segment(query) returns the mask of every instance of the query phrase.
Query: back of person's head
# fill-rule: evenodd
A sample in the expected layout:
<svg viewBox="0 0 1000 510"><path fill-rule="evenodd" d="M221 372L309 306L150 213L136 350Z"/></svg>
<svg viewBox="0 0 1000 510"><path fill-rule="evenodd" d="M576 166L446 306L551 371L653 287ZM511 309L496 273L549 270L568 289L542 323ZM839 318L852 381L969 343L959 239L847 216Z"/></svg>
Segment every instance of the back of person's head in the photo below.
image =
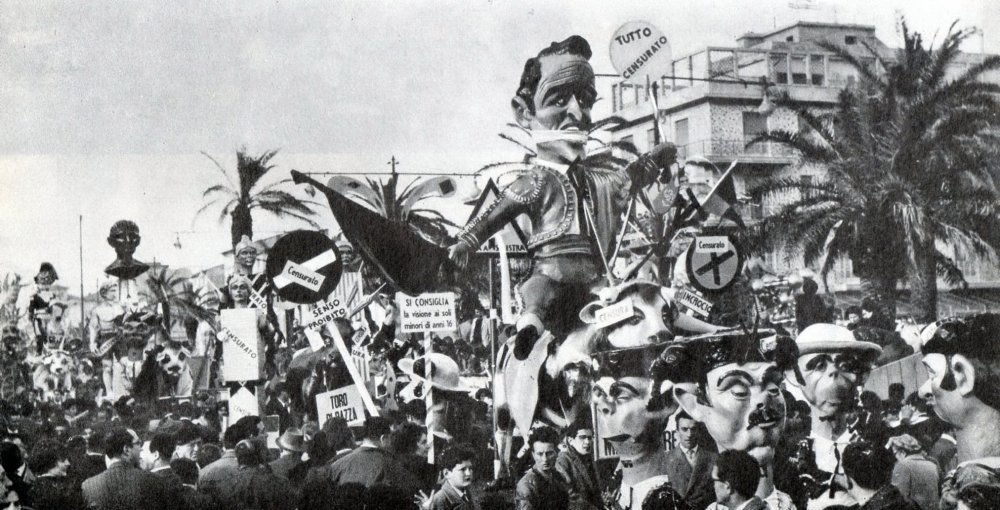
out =
<svg viewBox="0 0 1000 510"><path fill-rule="evenodd" d="M328 443L331 449L334 451L355 447L354 437L346 419L342 417L334 417L329 419L324 423L323 430L326 434Z"/></svg>
<svg viewBox="0 0 1000 510"><path fill-rule="evenodd" d="M264 452L266 450L259 440L255 438L240 440L235 447L235 452L237 461L240 466L255 466L264 463Z"/></svg>
<svg viewBox="0 0 1000 510"><path fill-rule="evenodd" d="M957 493L957 500L965 505L970 510L995 510L1000 507L1000 486L983 484L973 484L964 487Z"/></svg>
<svg viewBox="0 0 1000 510"><path fill-rule="evenodd" d="M248 416L240 419L227 428L223 436L223 446L228 449L235 448L236 444L243 440L256 436L258 431L259 418Z"/></svg>
<svg viewBox="0 0 1000 510"><path fill-rule="evenodd" d="M558 445L559 439L558 433L552 428L547 426L541 426L534 429L530 434L528 443L529 447L534 448L534 444L538 442Z"/></svg>
<svg viewBox="0 0 1000 510"><path fill-rule="evenodd" d="M888 388L888 400L896 402L902 402L905 396L905 386L900 383L891 383Z"/></svg>
<svg viewBox="0 0 1000 510"><path fill-rule="evenodd" d="M149 450L154 453L158 453L161 459L169 460L172 457L177 444L175 437L171 434L159 432L153 435L150 440Z"/></svg>
<svg viewBox="0 0 1000 510"><path fill-rule="evenodd" d="M179 477L182 483L189 485L193 485L197 484L199 473L199 468L196 462L187 458L179 458L171 460L170 464L171 470Z"/></svg>
<svg viewBox="0 0 1000 510"><path fill-rule="evenodd" d="M103 439L104 452L107 457L114 458L122 456L125 452L126 448L133 446L134 438L125 427L115 427L106 433Z"/></svg>
<svg viewBox="0 0 1000 510"><path fill-rule="evenodd" d="M99 423L100 424L95 424L90 433L86 437L86 447L88 451L96 453L103 453L104 449L103 440L110 428L105 424Z"/></svg>
<svg viewBox="0 0 1000 510"><path fill-rule="evenodd" d="M870 490L876 490L890 483L895 459L890 452L880 445L869 442L854 442L845 447L842 457L842 463L845 474L862 488Z"/></svg>
<svg viewBox="0 0 1000 510"><path fill-rule="evenodd" d="M4 441L6 442L0 442L0 464L7 473L16 473L23 464L23 458L20 447L16 443Z"/></svg>
<svg viewBox="0 0 1000 510"><path fill-rule="evenodd" d="M42 439L35 444L28 457L28 466L32 472L38 475L44 474L55 467L61 461L67 459L67 450L63 445L56 441L51 439Z"/></svg>
<svg viewBox="0 0 1000 510"><path fill-rule="evenodd" d="M718 478L722 481L729 483L731 490L745 498L752 498L756 492L761 473L759 463L746 452L738 450L728 450L719 454L716 464L718 473Z"/></svg>
<svg viewBox="0 0 1000 510"><path fill-rule="evenodd" d="M415 453L421 437L426 433L426 429L416 424L407 422L402 424L390 433L388 450L397 455L407 455Z"/></svg>
<svg viewBox="0 0 1000 510"><path fill-rule="evenodd" d="M368 440L377 442L381 440L383 436L389 434L391 430L391 424L387 419L377 416L371 416L366 419L363 430L363 437Z"/></svg>
<svg viewBox="0 0 1000 510"><path fill-rule="evenodd" d="M476 457L475 451L463 444L456 444L446 448L438 458L436 463L438 468L444 470L452 470L458 465L467 461L474 462Z"/></svg>
<svg viewBox="0 0 1000 510"><path fill-rule="evenodd" d="M201 432L198 425L187 421L182 421L178 427L175 436L177 446L178 445L185 445L197 441L201 439Z"/></svg>
<svg viewBox="0 0 1000 510"><path fill-rule="evenodd" d="M219 445L212 443L202 445L198 450L197 459L198 466L202 468L221 458L222 452ZM234 443L233 447L235 447Z"/></svg>
<svg viewBox="0 0 1000 510"><path fill-rule="evenodd" d="M813 279L809 278L804 278L802 281L802 291L804 295L813 295L817 293L819 287L817 283Z"/></svg>

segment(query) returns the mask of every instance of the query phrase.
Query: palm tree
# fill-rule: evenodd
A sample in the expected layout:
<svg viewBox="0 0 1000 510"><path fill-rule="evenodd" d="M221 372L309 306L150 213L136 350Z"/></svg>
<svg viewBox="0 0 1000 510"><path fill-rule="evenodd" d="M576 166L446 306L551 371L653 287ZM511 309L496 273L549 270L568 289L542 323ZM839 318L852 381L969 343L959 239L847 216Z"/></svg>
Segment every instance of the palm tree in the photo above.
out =
<svg viewBox="0 0 1000 510"><path fill-rule="evenodd" d="M454 193L454 181L446 177L438 177L427 179L416 179L399 191L399 174L394 172L387 181L377 181L366 177L364 182L354 178L340 175L332 177L328 183L329 187L349 198L354 199L389 220L405 224L430 241L440 245L448 236L448 228L459 228L438 211L432 209L417 207L419 203L431 198L449 196Z"/></svg>
<svg viewBox="0 0 1000 510"><path fill-rule="evenodd" d="M894 300L897 281L909 280L918 320L935 321L938 276L953 285L964 284L964 276L956 263L937 248L942 245L962 246L967 252L995 260L1000 243L1000 202L994 176L1000 110L994 95L1000 92L1000 85L980 81L984 73L1000 68L1000 57L990 56L949 81L945 72L954 65L961 44L972 31L950 29L939 48L925 48L920 34L910 32L902 21L904 45L890 61L868 47L880 72L837 45L827 43L822 46L850 64L860 74L859 86L841 91L834 111L818 115L785 97L779 102L794 110L806 128L798 132L768 131L752 139L747 146L764 141L780 142L798 150L803 165L820 165L826 169L826 178L812 184L790 179L770 179L750 190L754 197L795 197L775 215L761 222L752 233L770 247L785 246L801 251L807 264L819 263L824 279L837 259L850 256L857 274L876 293Z"/></svg>
<svg viewBox="0 0 1000 510"><path fill-rule="evenodd" d="M211 160L226 179L227 184L220 184L209 187L203 193L203 198L217 197L204 205L195 216L224 201L218 220L221 224L227 216L231 216L231 243L234 248L244 234L253 239L253 223L252 210L261 210L282 218L290 217L304 221L314 228L319 228L318 224L309 217L316 212L311 207L317 204L308 200L303 200L279 188L291 181L283 180L264 186L259 186L262 179L274 166L271 162L278 150L267 151L256 157L249 155L245 147L237 151L236 179L234 179L216 159L206 153L201 152Z"/></svg>
<svg viewBox="0 0 1000 510"><path fill-rule="evenodd" d="M168 334L176 324L180 323L184 325L189 336L193 336L193 329L197 327L197 323L211 321L215 316L212 310L202 304L204 300L202 295L194 287L190 276L178 270L171 270L165 266L159 265L149 271L145 289L140 290L140 295L152 306L160 308L162 324Z"/></svg>

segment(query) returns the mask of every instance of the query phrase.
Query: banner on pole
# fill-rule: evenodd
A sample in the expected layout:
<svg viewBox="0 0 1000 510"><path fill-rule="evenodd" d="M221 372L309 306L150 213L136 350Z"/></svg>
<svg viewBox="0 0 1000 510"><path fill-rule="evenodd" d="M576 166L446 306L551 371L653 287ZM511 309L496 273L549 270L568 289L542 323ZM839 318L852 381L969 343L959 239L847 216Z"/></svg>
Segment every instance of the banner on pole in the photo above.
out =
<svg viewBox="0 0 1000 510"><path fill-rule="evenodd" d="M241 387L228 397L228 423L233 423L246 416L259 416L260 412L258 399L254 393L246 387Z"/></svg>
<svg viewBox="0 0 1000 510"><path fill-rule="evenodd" d="M257 380L262 378L264 363L263 349L257 324L257 309L225 309L221 311L220 319L221 327L219 334L219 339L223 344L223 359L222 374L225 381L242 381Z"/></svg>
<svg viewBox="0 0 1000 510"><path fill-rule="evenodd" d="M320 429L329 418L338 417L344 418L350 426L361 426L365 420L365 405L360 392L354 384L316 395L316 400Z"/></svg>

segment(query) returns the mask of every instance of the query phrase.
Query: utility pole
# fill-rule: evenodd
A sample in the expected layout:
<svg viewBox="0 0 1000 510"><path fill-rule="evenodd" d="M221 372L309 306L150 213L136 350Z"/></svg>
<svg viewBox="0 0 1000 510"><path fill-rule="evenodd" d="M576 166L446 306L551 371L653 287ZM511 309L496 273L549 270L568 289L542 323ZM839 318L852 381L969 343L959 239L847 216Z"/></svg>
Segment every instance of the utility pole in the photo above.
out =
<svg viewBox="0 0 1000 510"><path fill-rule="evenodd" d="M393 154L390 161L387 164L391 165L391 173L394 177L396 174L396 166L399 162L395 157Z"/></svg>

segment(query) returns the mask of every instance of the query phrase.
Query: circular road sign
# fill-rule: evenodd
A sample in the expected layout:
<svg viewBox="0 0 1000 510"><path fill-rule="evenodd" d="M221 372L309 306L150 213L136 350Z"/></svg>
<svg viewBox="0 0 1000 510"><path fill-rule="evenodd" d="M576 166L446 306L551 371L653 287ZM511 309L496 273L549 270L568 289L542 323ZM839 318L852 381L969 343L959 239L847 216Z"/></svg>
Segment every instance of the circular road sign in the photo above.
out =
<svg viewBox="0 0 1000 510"><path fill-rule="evenodd" d="M688 250L686 257L686 268L690 283L696 288L704 292L718 292L726 289L734 282L742 270L743 258L739 251L727 236L705 236L697 237Z"/></svg>
<svg viewBox="0 0 1000 510"><path fill-rule="evenodd" d="M335 243L320 232L299 230L288 234L277 241L268 254L265 272L271 284L279 296L286 300L302 304L311 304L325 299L338 284L342 274L343 262Z"/></svg>
<svg viewBox="0 0 1000 510"><path fill-rule="evenodd" d="M649 82L656 82L660 77L670 74L672 61L670 46L666 37L662 32L650 23L643 21L633 21L624 24L615 31L610 42L610 58L615 69L626 80L634 84L644 86Z"/></svg>

